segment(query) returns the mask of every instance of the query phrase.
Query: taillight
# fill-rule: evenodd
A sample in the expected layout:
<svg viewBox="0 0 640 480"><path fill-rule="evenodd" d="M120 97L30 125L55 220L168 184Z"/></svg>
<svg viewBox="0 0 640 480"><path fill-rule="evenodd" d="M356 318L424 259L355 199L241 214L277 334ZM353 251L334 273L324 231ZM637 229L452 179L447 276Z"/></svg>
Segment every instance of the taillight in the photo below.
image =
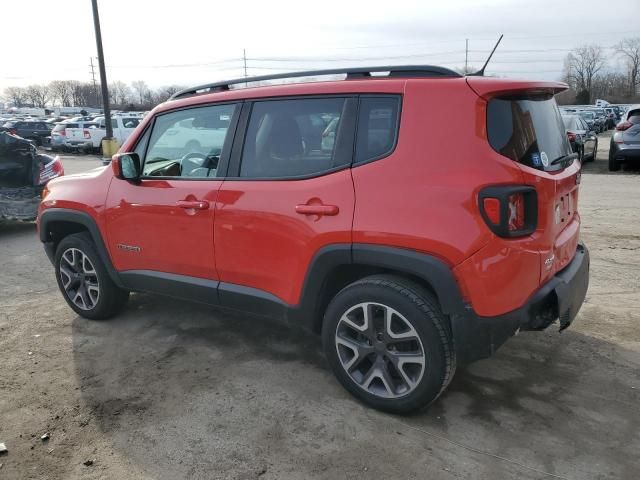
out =
<svg viewBox="0 0 640 480"><path fill-rule="evenodd" d="M17 135L17 130L14 128L9 128L9 131L8 129L9 134L13 135Z"/></svg>
<svg viewBox="0 0 640 480"><path fill-rule="evenodd" d="M623 121L616 125L616 130L620 131L624 131L633 126L633 123L632 123L628 121Z"/></svg>
<svg viewBox="0 0 640 480"><path fill-rule="evenodd" d="M83 135L85 139L90 139L91 137L89 131L85 129L84 131L83 129Z"/></svg>
<svg viewBox="0 0 640 480"><path fill-rule="evenodd" d="M60 136L64 136L62 137L66 136L66 129L64 129L59 132Z"/></svg>
<svg viewBox="0 0 640 480"><path fill-rule="evenodd" d="M524 195L521 193L516 193L509 196L508 201L508 212L509 216L508 221L508 228L510 232L522 231L525 227L525 204Z"/></svg>
<svg viewBox="0 0 640 480"><path fill-rule="evenodd" d="M567 136L570 142L571 141L575 141L577 136L576 135L575 133L571 132L567 132Z"/></svg>
<svg viewBox="0 0 640 480"><path fill-rule="evenodd" d="M479 200L480 212L487 226L497 235L503 237L517 237L531 235L537 229L537 193L534 187L526 186L508 186L493 186L484 188L479 194Z"/></svg>
<svg viewBox="0 0 640 480"><path fill-rule="evenodd" d="M53 160L46 164L41 164L39 174L39 180L38 184L43 185L47 183L51 179L64 175L64 168L58 156L56 156Z"/></svg>

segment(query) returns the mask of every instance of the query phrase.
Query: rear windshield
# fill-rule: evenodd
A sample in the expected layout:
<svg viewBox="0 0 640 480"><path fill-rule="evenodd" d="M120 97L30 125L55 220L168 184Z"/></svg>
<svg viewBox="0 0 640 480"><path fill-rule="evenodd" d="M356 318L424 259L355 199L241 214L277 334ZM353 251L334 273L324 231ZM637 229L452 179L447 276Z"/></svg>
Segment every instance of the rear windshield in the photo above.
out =
<svg viewBox="0 0 640 480"><path fill-rule="evenodd" d="M552 95L536 96L499 97L490 100L487 109L487 130L489 143L497 152L519 163L535 168L548 171L563 168L561 164L551 165L554 161L571 154L571 148L565 133L565 127L555 100Z"/></svg>
<svg viewBox="0 0 640 480"><path fill-rule="evenodd" d="M640 122L640 109L636 109L636 110L631 111L628 116L628 121L634 124L639 124Z"/></svg>

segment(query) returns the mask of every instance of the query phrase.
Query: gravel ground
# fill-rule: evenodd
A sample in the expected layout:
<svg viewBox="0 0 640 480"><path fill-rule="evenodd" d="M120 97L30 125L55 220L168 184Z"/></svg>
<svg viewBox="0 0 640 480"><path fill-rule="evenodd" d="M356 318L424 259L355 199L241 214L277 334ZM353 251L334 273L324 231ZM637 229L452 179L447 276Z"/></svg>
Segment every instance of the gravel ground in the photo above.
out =
<svg viewBox="0 0 640 480"><path fill-rule="evenodd" d="M218 478L223 479L378 478L429 479L636 479L640 470L640 256L640 223L640 174L630 171L604 175L609 138L602 135L598 160L585 166L581 191L582 235L592 255L591 285L585 305L571 328L560 335L554 328L542 333L525 332L510 341L492 358L459 370L447 392L429 409L408 417L383 414L363 407L341 388L328 369L317 336L275 321L252 318L149 295L134 295L126 312L110 322L90 322L77 317L66 305L56 287L53 271L36 237L33 223L0 223L0 439L10 452L0 455L0 479ZM67 174L100 165L96 158L73 156L63 158Z"/></svg>

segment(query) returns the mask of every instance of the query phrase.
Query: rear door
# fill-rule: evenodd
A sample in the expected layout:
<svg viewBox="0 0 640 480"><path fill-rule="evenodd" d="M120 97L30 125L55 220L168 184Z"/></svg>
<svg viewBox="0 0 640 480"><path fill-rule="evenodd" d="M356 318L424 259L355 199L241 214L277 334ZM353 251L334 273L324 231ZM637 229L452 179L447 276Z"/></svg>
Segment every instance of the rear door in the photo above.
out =
<svg viewBox="0 0 640 480"><path fill-rule="evenodd" d="M297 304L307 270L315 253L324 246L332 244L350 244L354 205L354 192L350 169L354 136L356 99L347 97L310 97L261 100L245 104L239 128L243 134L234 145L229 174L221 187L216 204L215 225L216 265L221 281L219 292L221 304L232 306L242 298L259 297L292 305ZM326 128L336 119L335 136L322 138Z"/></svg>
<svg viewBox="0 0 640 480"><path fill-rule="evenodd" d="M530 237L529 246L540 251L541 273L542 284L569 263L575 254L579 237L578 192L580 165L578 161L568 162L563 159L572 153L558 107L552 94L528 93L524 91L490 98L487 107L487 130L489 142L495 150L519 164L525 184L536 187L538 201L538 219L536 232Z"/></svg>

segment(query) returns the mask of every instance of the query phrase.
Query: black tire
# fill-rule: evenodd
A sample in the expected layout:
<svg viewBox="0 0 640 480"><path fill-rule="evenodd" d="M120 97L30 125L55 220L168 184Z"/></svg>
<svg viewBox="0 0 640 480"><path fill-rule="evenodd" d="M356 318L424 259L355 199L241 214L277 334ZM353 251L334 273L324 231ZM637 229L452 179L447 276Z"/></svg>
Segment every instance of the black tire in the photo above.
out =
<svg viewBox="0 0 640 480"><path fill-rule="evenodd" d="M431 404L446 388L452 379L456 369L456 358L448 320L442 312L436 299L428 290L409 280L393 275L375 275L357 281L347 286L332 299L325 313L322 332L324 350L330 365L341 384L353 395L367 405L383 411L402 414L411 412ZM367 303L375 304L374 308L386 306L400 314L403 321L408 323L419 340L418 346L424 356L421 372L407 393L388 398L374 393L362 386L345 370L337 342L339 327L344 324L341 319L351 310ZM392 346L374 347L367 339L364 348L371 350L375 348L380 349L365 355L352 355L365 360L355 362L355 366L372 363L367 373L361 374L363 384L377 365L371 358L380 358L380 364L387 374L394 373L395 385L403 383L402 376L387 355L402 354L405 350L397 350Z"/></svg>
<svg viewBox="0 0 640 480"><path fill-rule="evenodd" d="M611 172L619 171L620 169L620 162L616 161L612 151L609 152L608 165L608 170Z"/></svg>
<svg viewBox="0 0 640 480"><path fill-rule="evenodd" d="M102 320L110 318L119 313L128 301L129 292L118 287L114 284L96 250L89 233L77 233L63 238L57 247L55 257L55 274L58 285L63 296L69 305L78 315L91 320ZM97 298L87 292L87 288L80 286L74 290L68 282L68 290L65 286L63 278L69 279L69 282L83 283L86 279L80 273L73 281L66 273L61 274L61 268L69 274L71 264L62 256L66 254L66 259L78 255L77 251L89 258L87 264L95 274L90 275L93 291L98 290ZM78 301L88 308L83 308L76 304L70 296L80 296Z"/></svg>
<svg viewBox="0 0 640 480"><path fill-rule="evenodd" d="M594 162L596 160L598 148L598 141L596 137L596 139L593 151L592 149L592 154L590 155L589 160L590 162Z"/></svg>

